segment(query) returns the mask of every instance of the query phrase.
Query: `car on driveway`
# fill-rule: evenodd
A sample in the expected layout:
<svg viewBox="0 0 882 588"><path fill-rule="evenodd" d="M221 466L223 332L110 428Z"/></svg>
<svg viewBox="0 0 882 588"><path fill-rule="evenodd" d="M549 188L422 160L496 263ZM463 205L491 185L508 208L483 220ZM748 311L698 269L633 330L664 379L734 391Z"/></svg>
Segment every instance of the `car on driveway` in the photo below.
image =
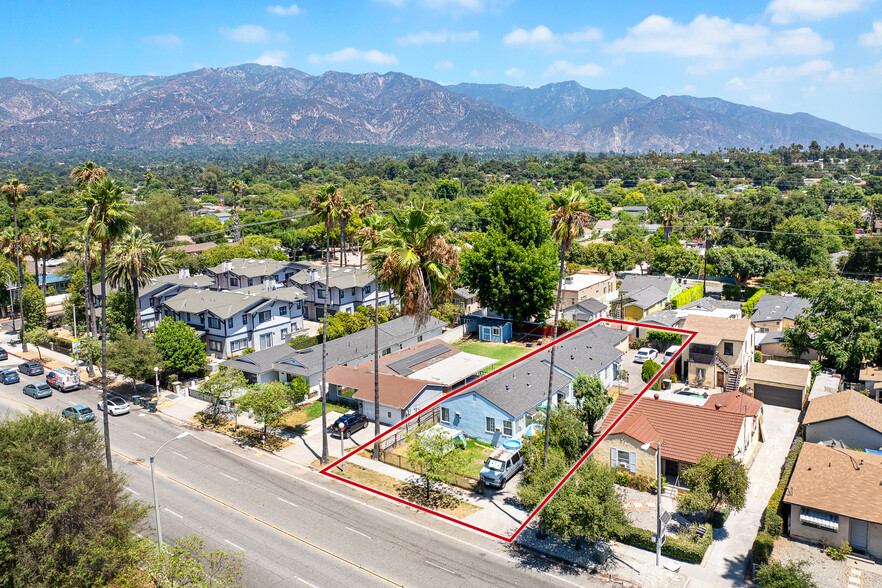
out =
<svg viewBox="0 0 882 588"><path fill-rule="evenodd" d="M0 360L7 360L8 358L8 354L6 350L1 347L0 348Z"/></svg>
<svg viewBox="0 0 882 588"><path fill-rule="evenodd" d="M338 418L333 425L329 426L329 433L333 436L339 436L342 434L344 438L349 438L354 433L362 429L367 428L369 421L365 415L359 414L347 414Z"/></svg>
<svg viewBox="0 0 882 588"><path fill-rule="evenodd" d="M95 414L87 405L80 404L65 408L60 412L63 417L82 422L89 422L95 419Z"/></svg>
<svg viewBox="0 0 882 588"><path fill-rule="evenodd" d="M80 379L77 370L71 368L61 367L50 371L46 377L46 383L50 386L64 392L72 390L77 390L80 386Z"/></svg>
<svg viewBox="0 0 882 588"><path fill-rule="evenodd" d="M8 384L17 383L21 380L19 376L15 369L6 369L0 373L0 381L4 384Z"/></svg>
<svg viewBox="0 0 882 588"><path fill-rule="evenodd" d="M658 355L657 350L650 348L645 347L639 349L634 360L636 364L637 363L643 363L649 360L655 359Z"/></svg>
<svg viewBox="0 0 882 588"><path fill-rule="evenodd" d="M35 399L39 399L48 397L52 395L52 389L46 383L32 383L24 386L23 391L24 394L30 396Z"/></svg>
<svg viewBox="0 0 882 588"><path fill-rule="evenodd" d="M109 395L107 400L108 412L110 415L117 416L130 413L130 406L126 400L120 396L116 395ZM99 401L97 407L100 410L104 410L104 405L103 401Z"/></svg>
<svg viewBox="0 0 882 588"><path fill-rule="evenodd" d="M517 474L524 464L524 460L519 450L500 447L495 450L488 458L480 471L480 478L484 485L501 489L505 487L506 483Z"/></svg>
<svg viewBox="0 0 882 588"><path fill-rule="evenodd" d="M21 364L20 364L18 368L19 372L23 373L30 376L39 375L43 374L43 366L39 362L33 361L27 361Z"/></svg>

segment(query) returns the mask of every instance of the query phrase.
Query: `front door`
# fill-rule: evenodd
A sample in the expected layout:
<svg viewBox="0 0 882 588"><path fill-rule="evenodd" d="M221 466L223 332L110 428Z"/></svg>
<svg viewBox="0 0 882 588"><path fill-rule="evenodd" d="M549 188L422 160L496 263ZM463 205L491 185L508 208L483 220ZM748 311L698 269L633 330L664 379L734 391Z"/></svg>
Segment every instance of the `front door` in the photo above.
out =
<svg viewBox="0 0 882 588"><path fill-rule="evenodd" d="M722 371L717 369L716 374L716 386L719 387L725 387L725 382L726 374Z"/></svg>
<svg viewBox="0 0 882 588"><path fill-rule="evenodd" d="M850 519L850 538L849 542L854 550L860 552L866 552L868 544L868 523L869 522L857 519Z"/></svg>

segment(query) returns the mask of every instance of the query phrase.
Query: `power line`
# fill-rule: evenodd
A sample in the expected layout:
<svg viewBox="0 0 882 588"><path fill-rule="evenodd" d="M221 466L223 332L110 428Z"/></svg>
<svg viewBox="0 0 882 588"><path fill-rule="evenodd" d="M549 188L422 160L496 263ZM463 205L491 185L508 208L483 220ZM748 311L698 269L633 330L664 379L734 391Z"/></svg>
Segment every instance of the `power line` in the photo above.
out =
<svg viewBox="0 0 882 588"><path fill-rule="evenodd" d="M296 215L282 218L243 224L238 227L241 229L254 226L263 225L298 219L314 213L308 212L304 212ZM232 227L228 227L220 230L193 235L188 235L192 238L200 238L220 234L226 234ZM156 244L167 244L176 243L176 240L168 240L164 241L156 242Z"/></svg>

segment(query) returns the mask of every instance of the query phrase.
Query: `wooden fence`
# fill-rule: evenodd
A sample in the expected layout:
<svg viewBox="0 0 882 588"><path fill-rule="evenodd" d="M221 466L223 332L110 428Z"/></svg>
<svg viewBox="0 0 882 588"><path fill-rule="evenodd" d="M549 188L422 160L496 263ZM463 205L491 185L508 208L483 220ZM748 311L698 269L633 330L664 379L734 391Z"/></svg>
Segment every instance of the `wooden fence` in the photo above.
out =
<svg viewBox="0 0 882 588"><path fill-rule="evenodd" d="M421 468L415 468L408 463L406 457L387 451L381 450L380 455L380 460L387 464L421 475L423 474ZM477 478L457 473L450 473L443 482L470 491L475 491L478 483Z"/></svg>
<svg viewBox="0 0 882 588"><path fill-rule="evenodd" d="M424 426L431 426L440 421L440 412L437 406L431 410L419 415L418 417L396 428L392 434L381 440L381 451L387 451L396 447L400 444L405 441L409 434L418 429Z"/></svg>

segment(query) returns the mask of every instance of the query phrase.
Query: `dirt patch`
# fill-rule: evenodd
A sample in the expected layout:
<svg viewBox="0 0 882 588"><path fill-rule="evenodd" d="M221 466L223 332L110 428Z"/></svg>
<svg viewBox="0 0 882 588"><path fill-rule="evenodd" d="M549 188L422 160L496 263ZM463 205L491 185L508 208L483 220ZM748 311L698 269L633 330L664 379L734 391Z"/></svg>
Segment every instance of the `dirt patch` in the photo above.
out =
<svg viewBox="0 0 882 588"><path fill-rule="evenodd" d="M239 440L244 444L268 450L274 452L292 444L288 441L268 432L264 441L263 432L244 425L239 425L224 419L214 419L200 411L191 420L201 426L224 434Z"/></svg>

